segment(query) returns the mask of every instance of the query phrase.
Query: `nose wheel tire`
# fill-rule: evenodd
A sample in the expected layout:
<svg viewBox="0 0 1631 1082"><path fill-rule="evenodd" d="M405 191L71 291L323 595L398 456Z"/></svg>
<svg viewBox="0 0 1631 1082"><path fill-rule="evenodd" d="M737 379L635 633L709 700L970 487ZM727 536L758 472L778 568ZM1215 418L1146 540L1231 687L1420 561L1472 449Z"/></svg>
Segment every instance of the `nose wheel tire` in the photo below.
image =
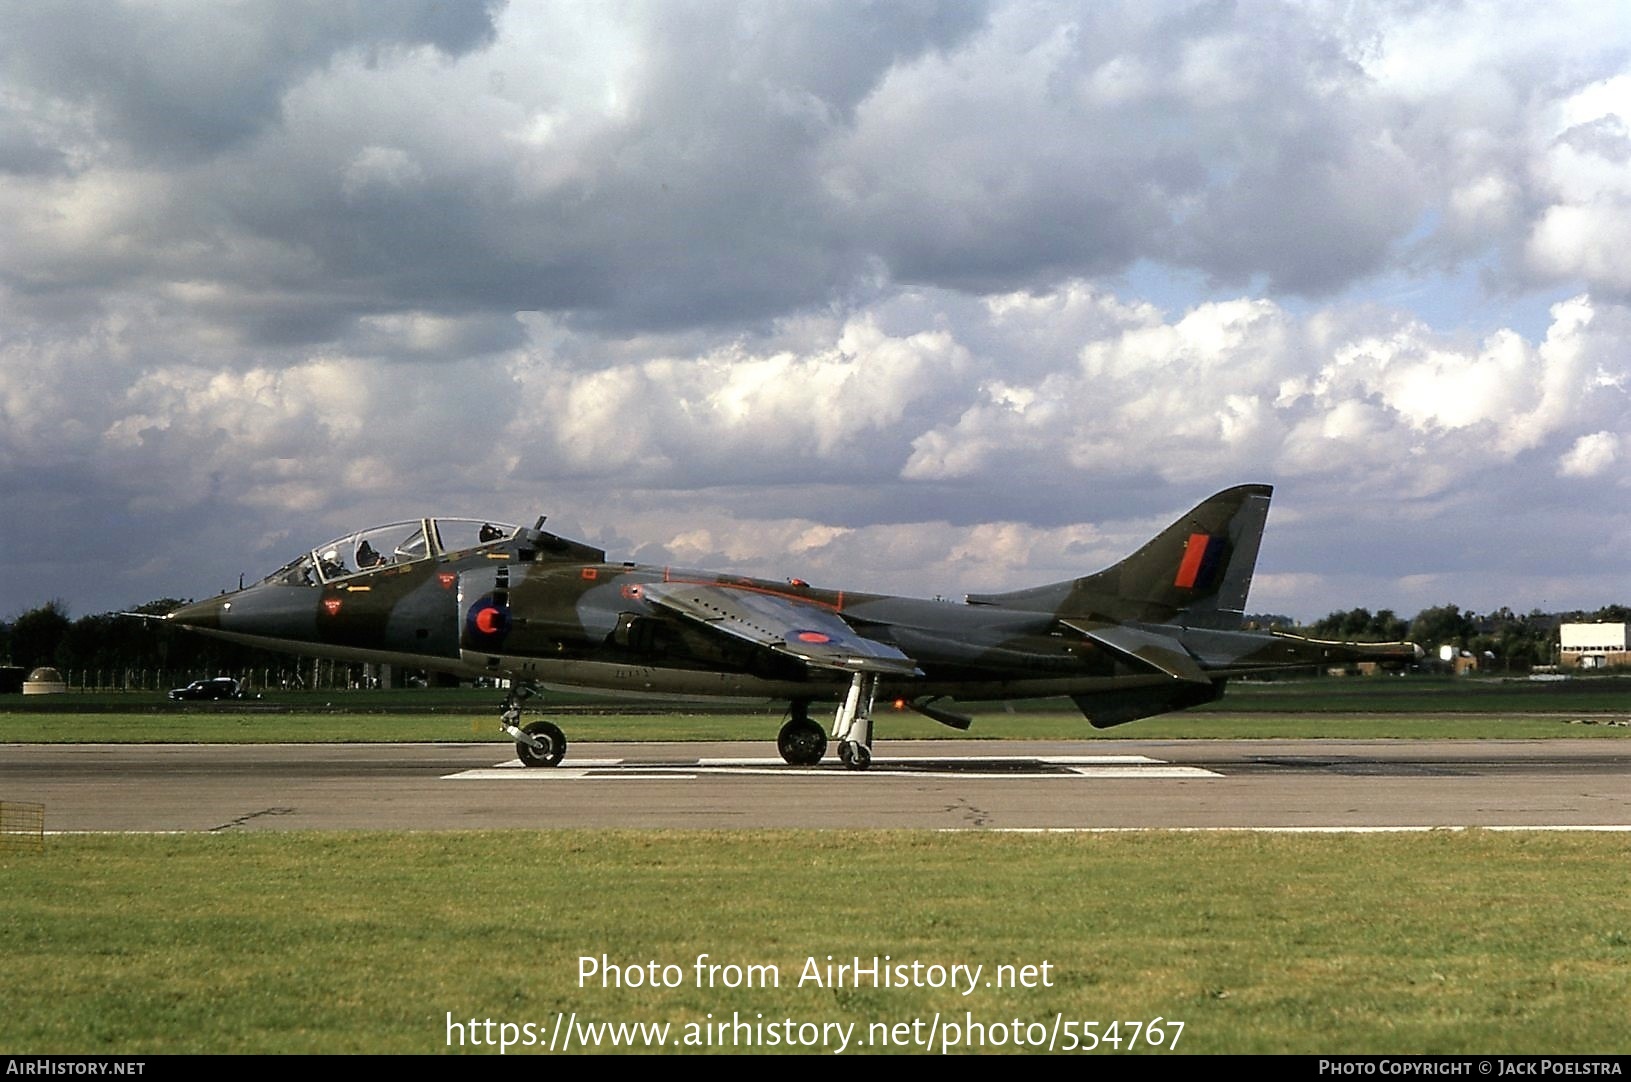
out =
<svg viewBox="0 0 1631 1082"><path fill-rule="evenodd" d="M517 756L525 767L553 767L561 762L567 750L567 741L561 729L549 721L535 721L523 727L523 731L536 739L545 748L541 751L519 740L516 744Z"/></svg>
<svg viewBox="0 0 1631 1082"><path fill-rule="evenodd" d="M788 764L806 766L818 764L826 753L828 742L826 734L820 725L807 718L794 718L782 726L777 739L778 751Z"/></svg>

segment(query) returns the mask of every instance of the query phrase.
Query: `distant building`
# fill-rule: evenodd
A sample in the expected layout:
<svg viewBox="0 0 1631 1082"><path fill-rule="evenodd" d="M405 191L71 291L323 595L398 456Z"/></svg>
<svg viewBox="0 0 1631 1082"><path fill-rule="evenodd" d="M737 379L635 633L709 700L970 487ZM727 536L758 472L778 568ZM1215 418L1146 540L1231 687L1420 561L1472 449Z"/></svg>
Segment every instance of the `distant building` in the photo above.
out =
<svg viewBox="0 0 1631 1082"><path fill-rule="evenodd" d="M1444 670L1458 676L1480 671L1480 659L1470 651L1459 648L1452 644L1444 644L1439 647L1439 661Z"/></svg>
<svg viewBox="0 0 1631 1082"><path fill-rule="evenodd" d="M1631 650L1628 650L1627 623L1562 623L1559 628L1560 644L1560 664L1564 667L1595 669L1616 666L1631 666Z"/></svg>

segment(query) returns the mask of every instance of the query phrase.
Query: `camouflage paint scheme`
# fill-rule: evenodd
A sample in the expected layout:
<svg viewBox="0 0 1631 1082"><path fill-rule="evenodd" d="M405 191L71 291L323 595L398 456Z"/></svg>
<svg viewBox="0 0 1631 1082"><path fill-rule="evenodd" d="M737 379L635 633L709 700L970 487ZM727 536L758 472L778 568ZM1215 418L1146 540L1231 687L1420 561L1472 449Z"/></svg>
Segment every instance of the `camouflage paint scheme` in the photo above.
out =
<svg viewBox="0 0 1631 1082"><path fill-rule="evenodd" d="M1004 594L970 595L962 604L811 587L797 580L778 581L606 561L604 551L542 531L503 526L504 538L468 549L445 550L435 541L450 520L422 520L423 535L434 540L386 566L355 572L324 564L363 533L330 544L248 589L182 608L168 618L185 627L239 641L312 655L510 679L517 686L502 721L527 765L554 765L565 752L564 734L546 722L518 728L521 698L540 686L603 689L667 696L787 700L793 715L777 741L788 762L814 763L826 752L826 734L807 717L812 701L838 701L832 732L845 765L864 767L870 759L871 705L879 689L936 720L965 729L971 721L947 703L1068 695L1099 728L1215 700L1230 677L1366 659L1397 667L1420 655L1412 644L1337 643L1242 629L1243 615L1272 491L1268 485L1241 485L1209 497L1124 560L1093 575Z"/></svg>

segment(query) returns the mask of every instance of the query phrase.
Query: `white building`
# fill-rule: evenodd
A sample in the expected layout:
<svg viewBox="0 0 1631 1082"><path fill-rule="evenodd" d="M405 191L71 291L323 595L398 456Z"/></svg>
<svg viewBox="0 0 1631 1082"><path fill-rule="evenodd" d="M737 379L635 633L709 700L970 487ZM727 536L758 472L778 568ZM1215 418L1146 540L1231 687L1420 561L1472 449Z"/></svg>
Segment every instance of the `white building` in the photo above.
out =
<svg viewBox="0 0 1631 1082"><path fill-rule="evenodd" d="M1560 629L1561 665L1586 669L1631 665L1631 653L1628 649L1627 631L1629 625L1622 623L1562 623Z"/></svg>

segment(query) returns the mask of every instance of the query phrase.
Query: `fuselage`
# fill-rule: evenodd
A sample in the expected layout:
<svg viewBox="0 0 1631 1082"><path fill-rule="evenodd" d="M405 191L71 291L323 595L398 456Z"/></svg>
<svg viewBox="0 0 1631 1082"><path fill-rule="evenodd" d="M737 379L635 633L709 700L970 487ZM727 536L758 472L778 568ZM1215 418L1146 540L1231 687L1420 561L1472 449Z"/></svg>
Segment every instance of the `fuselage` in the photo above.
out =
<svg viewBox="0 0 1631 1082"><path fill-rule="evenodd" d="M846 673L818 669L676 618L642 596L648 584L688 583L773 597L830 610L866 638L895 647L917 664L918 673L888 675L885 693L902 698L948 697L971 701L1073 695L1171 685L1172 677L1118 651L1105 649L1049 612L815 588L803 584L673 568L601 563L509 567L505 587L508 618L488 633L469 618L494 593L495 570L477 570L460 577L460 606L466 617L460 640L465 669L558 685L677 695L836 699L850 683ZM1215 680L1348 658L1349 644L1322 644L1290 636L1170 625L1129 625L1106 619L1104 624L1138 629L1176 641ZM1072 622L1092 626L1090 614Z"/></svg>
<svg viewBox="0 0 1631 1082"><path fill-rule="evenodd" d="M822 699L836 697L850 682L847 674L809 667L794 659L711 631L649 602L644 595L647 585L684 583L777 598L835 613L863 637L893 646L916 662L919 673L889 677L891 695L967 695L978 687L990 698L1032 693L1016 689L1019 683L1047 682L1057 695L1082 681L1114 677L1114 664L1079 638L1054 634L1054 620L1041 614L891 596L820 589L799 584L682 569L623 564L535 565L510 569L506 607L511 616L502 629L487 634L467 620L461 636L462 655L467 667L553 684L649 692L653 694ZM462 577L461 604L467 613L493 592L491 570Z"/></svg>

